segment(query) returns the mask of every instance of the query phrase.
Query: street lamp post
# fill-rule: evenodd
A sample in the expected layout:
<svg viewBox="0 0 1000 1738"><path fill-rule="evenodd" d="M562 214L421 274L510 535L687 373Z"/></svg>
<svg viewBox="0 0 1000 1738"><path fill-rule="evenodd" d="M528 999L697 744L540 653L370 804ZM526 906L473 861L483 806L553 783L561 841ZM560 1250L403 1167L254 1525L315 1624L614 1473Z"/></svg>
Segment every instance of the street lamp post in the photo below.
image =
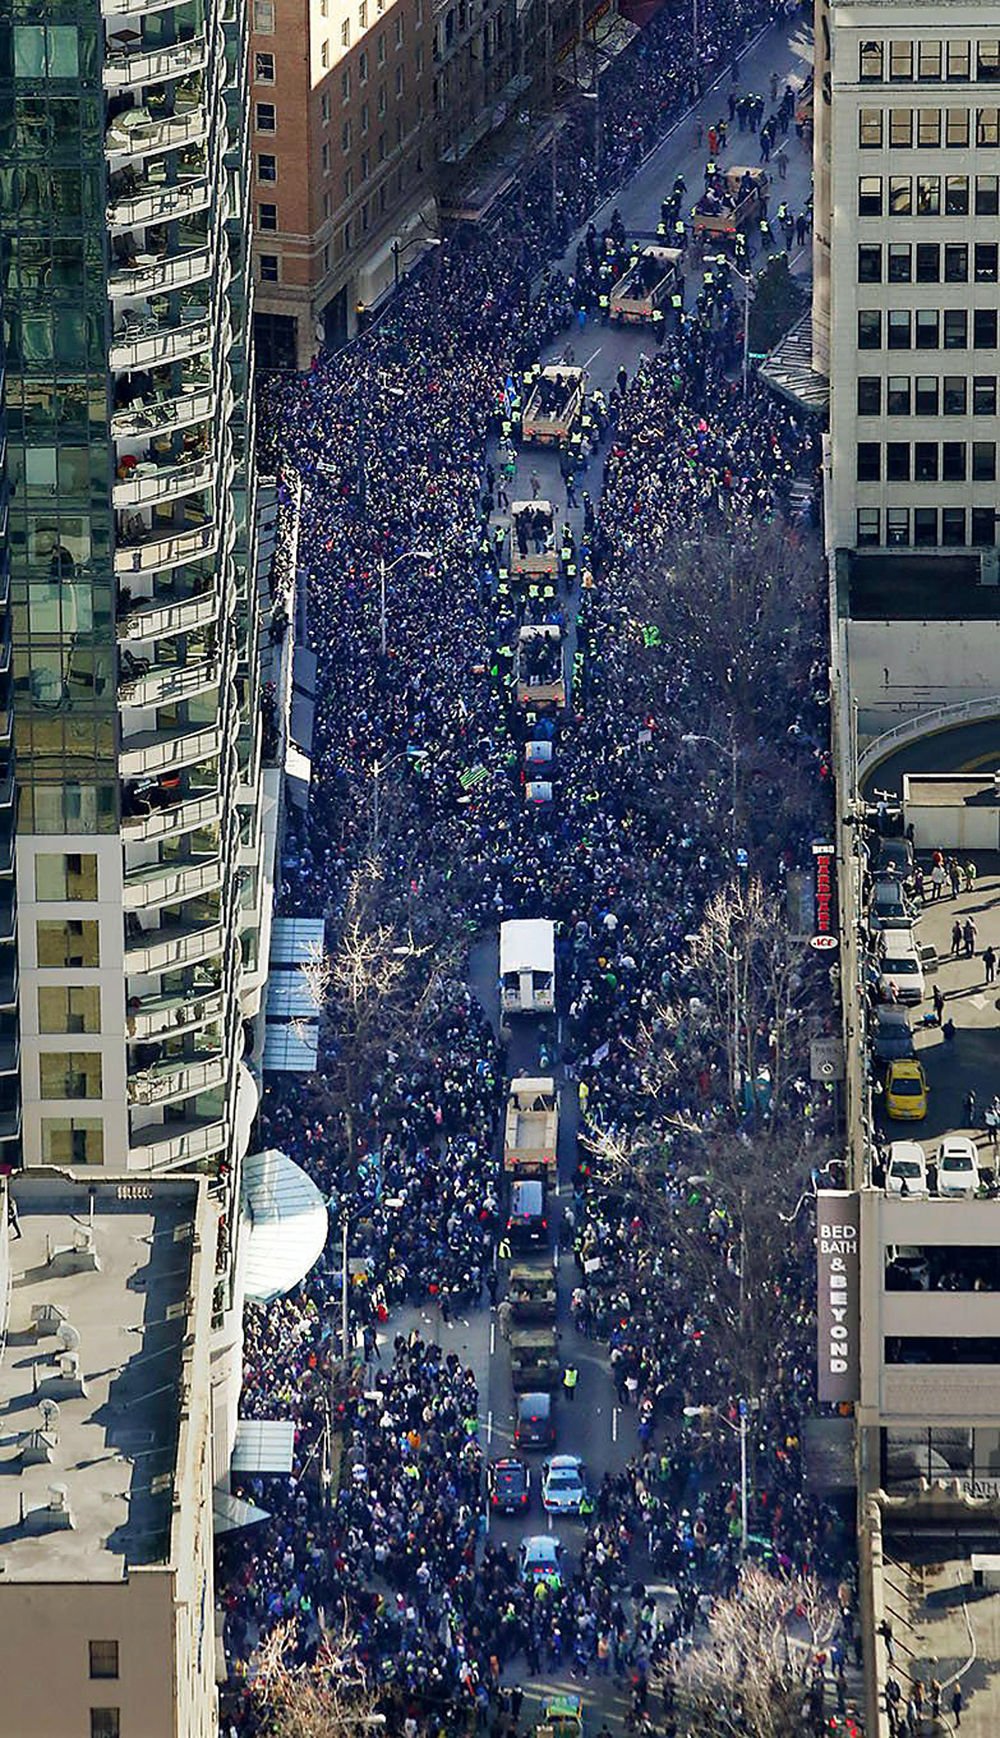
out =
<svg viewBox="0 0 1000 1738"><path fill-rule="evenodd" d="M393 755L385 762L375 761L372 766L373 792L372 827L373 847L377 850L379 840L380 818L380 797L381 787L380 782L383 776L392 766L405 757L405 749Z"/></svg>
<svg viewBox="0 0 1000 1738"><path fill-rule="evenodd" d="M683 1407L683 1415L687 1418L703 1418L710 1413L740 1438L741 1550L741 1555L746 1556L748 1540L748 1513L749 1499L747 1437L749 1408L746 1400L741 1398L738 1402L739 1424L734 1424L718 1407L706 1405L692 1405Z"/></svg>
<svg viewBox="0 0 1000 1738"><path fill-rule="evenodd" d="M744 287L744 324L742 354L742 393L745 402L748 392L749 364L749 323L753 297L753 276L743 270L724 254L714 256L714 263L727 266L740 280Z"/></svg>
<svg viewBox="0 0 1000 1738"><path fill-rule="evenodd" d="M735 860L737 823L738 763L738 747L735 734L727 746L708 734L687 732L680 737L681 743L686 746L693 746L699 743L705 743L714 748L723 758L729 757L731 768L731 790L732 812L731 841Z"/></svg>
<svg viewBox="0 0 1000 1738"><path fill-rule="evenodd" d="M426 560L433 559L433 552L419 548L413 548L402 553L387 566L384 556L380 556L380 651L383 658L387 655L387 577L403 560L416 559Z"/></svg>
<svg viewBox="0 0 1000 1738"><path fill-rule="evenodd" d="M595 183L599 177L601 164L601 129L600 98L596 62L596 58L593 69L594 83L594 89L580 92L583 99L594 104L594 163Z"/></svg>
<svg viewBox="0 0 1000 1738"><path fill-rule="evenodd" d="M421 245L428 249L441 247L441 238L423 235L413 237L403 242L395 238L392 245L392 254L394 266L394 290L398 290L400 282L400 257L414 246Z"/></svg>

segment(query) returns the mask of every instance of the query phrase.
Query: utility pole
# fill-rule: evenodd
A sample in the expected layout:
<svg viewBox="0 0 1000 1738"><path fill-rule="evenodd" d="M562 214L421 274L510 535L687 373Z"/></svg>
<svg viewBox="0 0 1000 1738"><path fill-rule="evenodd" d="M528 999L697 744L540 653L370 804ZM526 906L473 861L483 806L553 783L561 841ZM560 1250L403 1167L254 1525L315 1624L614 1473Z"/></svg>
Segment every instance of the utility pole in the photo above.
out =
<svg viewBox="0 0 1000 1738"><path fill-rule="evenodd" d="M748 1403L744 1398L738 1402L739 1412L740 1442L741 1523L741 1554L746 1557L748 1542L748 1468L747 1449Z"/></svg>
<svg viewBox="0 0 1000 1738"><path fill-rule="evenodd" d="M349 1284L348 1239L348 1223L347 1214L342 1209L342 1292L341 1337L342 1354L345 1364L348 1356L349 1308L348 1288Z"/></svg>

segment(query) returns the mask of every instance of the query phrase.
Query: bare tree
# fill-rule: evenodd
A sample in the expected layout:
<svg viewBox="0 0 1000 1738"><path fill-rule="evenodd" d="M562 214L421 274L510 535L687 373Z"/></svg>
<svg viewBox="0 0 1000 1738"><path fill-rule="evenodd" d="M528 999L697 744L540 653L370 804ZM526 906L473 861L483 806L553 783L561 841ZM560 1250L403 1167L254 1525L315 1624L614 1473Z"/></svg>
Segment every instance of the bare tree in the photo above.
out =
<svg viewBox="0 0 1000 1738"><path fill-rule="evenodd" d="M376 1699L356 1658L356 1638L351 1632L345 1615L335 1632L324 1629L312 1663L300 1664L294 1660L298 1625L292 1620L276 1625L261 1646L252 1688L265 1738L355 1738L386 1722L375 1710Z"/></svg>
<svg viewBox="0 0 1000 1738"><path fill-rule="evenodd" d="M816 1654L827 1648L836 1630L838 1611L812 1574L774 1574L753 1563L741 1569L737 1590L729 1597L716 1600L708 1619L709 1639L686 1657L678 1676L678 1688L691 1716L686 1730L698 1734L739 1734L741 1738L797 1738L802 1730L802 1712L810 1666Z"/></svg>

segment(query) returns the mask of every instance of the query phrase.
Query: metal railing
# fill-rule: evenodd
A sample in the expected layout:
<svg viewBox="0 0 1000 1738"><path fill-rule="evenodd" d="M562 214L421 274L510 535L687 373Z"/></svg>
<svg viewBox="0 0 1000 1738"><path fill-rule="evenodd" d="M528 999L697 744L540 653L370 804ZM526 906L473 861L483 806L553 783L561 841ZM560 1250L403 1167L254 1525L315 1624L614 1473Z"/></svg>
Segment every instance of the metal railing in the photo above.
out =
<svg viewBox="0 0 1000 1738"><path fill-rule="evenodd" d="M133 320L126 319L114 335L109 351L109 364L112 370L129 369L148 364L164 363L198 354L212 347L213 328L209 320L200 311L178 326L162 325L152 316ZM116 425L134 413L125 411L112 416L112 433L116 433Z"/></svg>
<svg viewBox="0 0 1000 1738"><path fill-rule="evenodd" d="M874 738L857 757L857 780L858 786L875 767L897 749L924 736L966 723L1000 717L1000 694L948 705L914 715Z"/></svg>
<svg viewBox="0 0 1000 1738"><path fill-rule="evenodd" d="M130 48L108 45L102 72L104 89L121 89L133 84L141 84L161 78L179 77L204 65L207 58L207 40L203 34L174 44L147 48L140 44Z"/></svg>

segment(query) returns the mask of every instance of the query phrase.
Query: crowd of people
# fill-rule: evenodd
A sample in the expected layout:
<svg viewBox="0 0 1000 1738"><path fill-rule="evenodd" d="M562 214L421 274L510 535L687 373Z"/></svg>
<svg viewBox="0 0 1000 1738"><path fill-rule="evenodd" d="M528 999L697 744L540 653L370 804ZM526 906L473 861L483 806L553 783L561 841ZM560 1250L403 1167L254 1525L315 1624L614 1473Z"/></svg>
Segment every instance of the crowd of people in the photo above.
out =
<svg viewBox="0 0 1000 1738"><path fill-rule="evenodd" d="M631 1040L658 1005L693 993L686 943L711 893L746 860L776 884L827 814L821 611L786 611L773 641L748 639L719 676L719 623L665 586L665 564L705 535L748 544L765 528L785 548L808 538L816 432L756 385L732 380L734 305L721 282L613 392L594 442L604 473L591 479L572 547L582 581L563 575L574 665L571 718L554 743L559 802L542 822L524 805L519 724L501 655L496 514L503 501L502 382L519 377L577 316L577 285L539 264L562 246L593 200L592 168L568 155L555 213L545 171L529 178L507 218L510 248L460 232L441 247L365 339L269 393L262 422L272 457L303 480L298 562L308 578L308 638L321 660L309 815L290 825L280 898L284 912L327 914L334 935L352 873L374 854L380 860L382 921L401 924L415 950L485 934L507 915L555 920L568 1063L594 1126L631 1128L650 1118L649 1090ZM438 1303L443 1316L496 1298L501 1200L496 1154L504 1059L483 1008L462 977L446 972L408 1033L390 1043L352 1109L352 1148L346 1147L333 1032L315 1080L270 1076L262 1106L264 1138L302 1163L350 1227L349 1308L355 1364L340 1358L341 1260L333 1241L298 1291L246 1320L244 1413L295 1419L295 1477L241 1488L269 1517L221 1544L231 1727L250 1734L261 1718L251 1688L255 1648L275 1622L296 1618L295 1662L315 1657L318 1617L346 1611L359 1659L398 1729L463 1730L470 1715L516 1726L504 1677L563 1666L630 1679L636 1720L650 1719L653 1681L670 1731L676 1670L710 1594L733 1585L740 1508L711 1434L664 1431L693 1388L726 1405L738 1389L718 1362L690 1297L664 1315L662 1277L642 1268L649 1252L581 1166L573 1199L579 1246L601 1256L573 1298L576 1325L605 1343L621 1402L638 1413L640 1453L600 1487L578 1559L560 1587L525 1582L506 1546L484 1542L479 1402L473 1374L415 1332L382 1342L398 1307ZM668 5L609 77L602 162L610 183L624 179L707 70L724 65L766 15L753 0L701 8L700 63L693 68L683 11ZM811 1381L806 1273L793 1239L785 1274L788 1340L782 1377L754 1414L759 1520L778 1562L834 1566L834 1517L804 1494L798 1428ZM737 753L755 778L725 827L724 779L684 741L709 720L721 682ZM672 1109L718 1127L727 1114L720 1052L703 1043L678 1072ZM668 1622L641 1595L642 1566L673 1575L680 1595ZM706 1247L731 1262L733 1238L706 1224ZM800 1081L798 1103L820 1123L827 1107ZM575 508L585 451L567 479L567 514ZM285 519L298 491L281 487Z"/></svg>

